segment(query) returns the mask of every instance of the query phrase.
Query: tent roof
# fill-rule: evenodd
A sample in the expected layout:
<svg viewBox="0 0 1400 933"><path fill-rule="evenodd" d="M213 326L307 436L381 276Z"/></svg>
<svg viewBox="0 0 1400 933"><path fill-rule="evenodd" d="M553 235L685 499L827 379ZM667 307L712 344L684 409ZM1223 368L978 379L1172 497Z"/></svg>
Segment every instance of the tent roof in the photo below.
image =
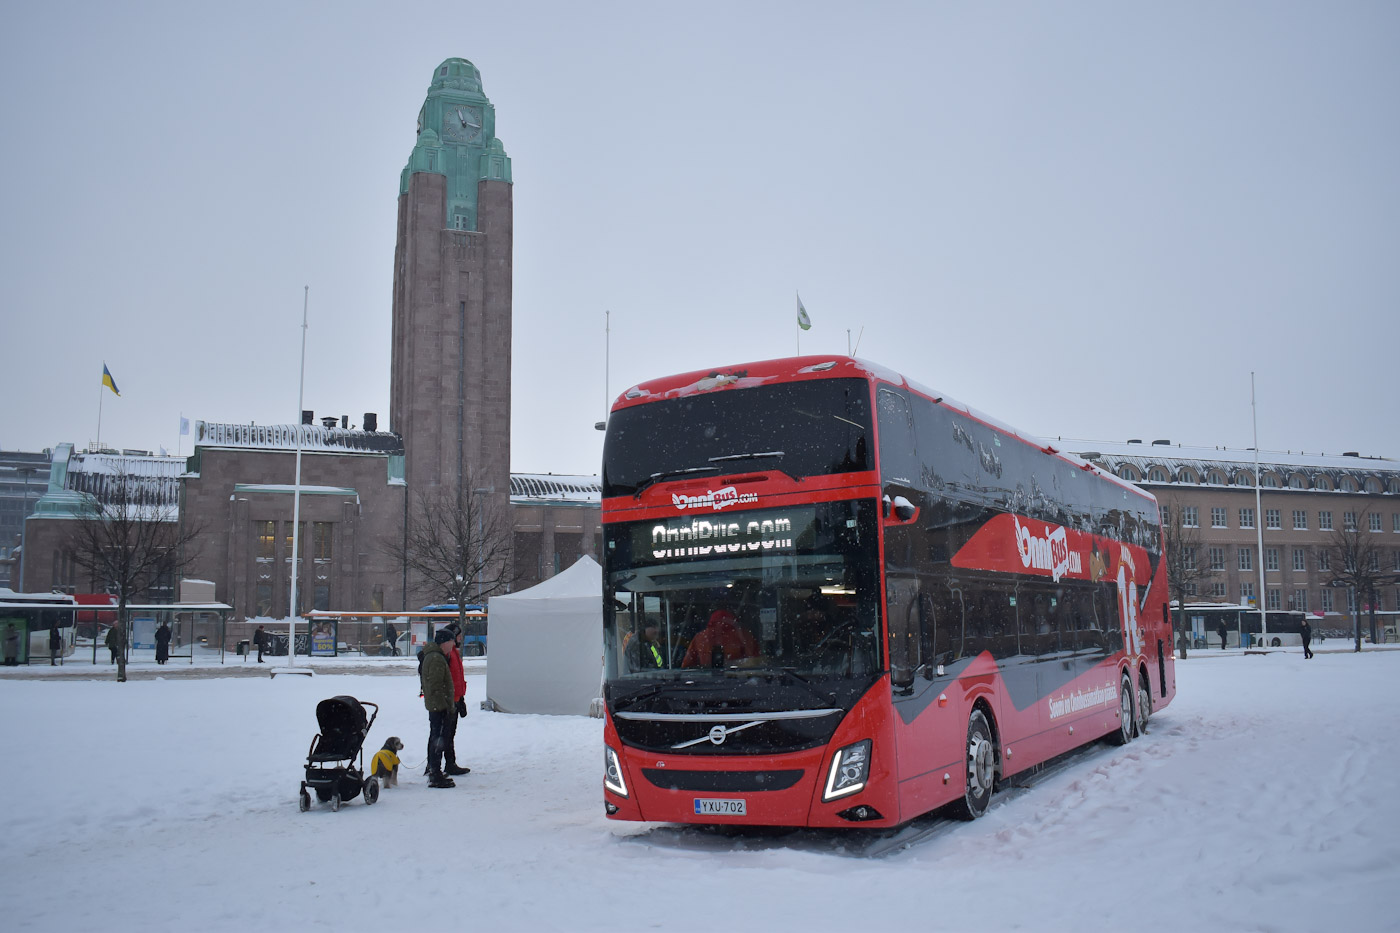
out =
<svg viewBox="0 0 1400 933"><path fill-rule="evenodd" d="M516 601L581 597L601 598L601 566L588 555L583 555L575 564L551 578L525 590L491 598L492 603L498 600Z"/></svg>

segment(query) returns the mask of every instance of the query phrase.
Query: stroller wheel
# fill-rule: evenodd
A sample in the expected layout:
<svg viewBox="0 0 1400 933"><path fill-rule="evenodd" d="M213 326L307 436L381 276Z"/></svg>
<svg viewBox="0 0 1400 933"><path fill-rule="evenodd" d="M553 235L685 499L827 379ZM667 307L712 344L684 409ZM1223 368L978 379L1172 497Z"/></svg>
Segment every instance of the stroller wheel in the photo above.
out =
<svg viewBox="0 0 1400 933"><path fill-rule="evenodd" d="M299 792L299 808L300 812L307 812L311 806L311 801L310 796L304 787Z"/></svg>
<svg viewBox="0 0 1400 933"><path fill-rule="evenodd" d="M364 781L363 790L364 798L366 805L372 805L377 801L379 794L379 784L377 779L373 777L369 777Z"/></svg>
<svg viewBox="0 0 1400 933"><path fill-rule="evenodd" d="M339 811L341 804L341 795L337 792L331 796L331 808L334 813Z"/></svg>

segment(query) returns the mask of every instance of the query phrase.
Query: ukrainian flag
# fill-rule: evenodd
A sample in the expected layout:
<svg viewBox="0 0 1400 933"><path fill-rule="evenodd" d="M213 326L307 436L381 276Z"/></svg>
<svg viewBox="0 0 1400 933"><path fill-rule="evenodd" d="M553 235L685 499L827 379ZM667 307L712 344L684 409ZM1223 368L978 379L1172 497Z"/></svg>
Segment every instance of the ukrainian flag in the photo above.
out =
<svg viewBox="0 0 1400 933"><path fill-rule="evenodd" d="M113 378L104 361L103 369L102 384L112 390L114 394L121 396Z"/></svg>

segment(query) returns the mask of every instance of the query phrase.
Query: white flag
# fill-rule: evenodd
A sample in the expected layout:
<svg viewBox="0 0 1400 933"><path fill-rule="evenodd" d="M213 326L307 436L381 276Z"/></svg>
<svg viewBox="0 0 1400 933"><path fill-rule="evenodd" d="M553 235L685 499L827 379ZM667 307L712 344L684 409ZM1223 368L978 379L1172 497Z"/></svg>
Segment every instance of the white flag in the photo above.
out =
<svg viewBox="0 0 1400 933"><path fill-rule="evenodd" d="M800 299L800 294L797 297L797 322L799 327L804 330L809 330L811 327L811 322L808 314Z"/></svg>
<svg viewBox="0 0 1400 933"><path fill-rule="evenodd" d="M180 419L180 427L179 431L180 435L188 435L190 431L189 419L182 416Z"/></svg>

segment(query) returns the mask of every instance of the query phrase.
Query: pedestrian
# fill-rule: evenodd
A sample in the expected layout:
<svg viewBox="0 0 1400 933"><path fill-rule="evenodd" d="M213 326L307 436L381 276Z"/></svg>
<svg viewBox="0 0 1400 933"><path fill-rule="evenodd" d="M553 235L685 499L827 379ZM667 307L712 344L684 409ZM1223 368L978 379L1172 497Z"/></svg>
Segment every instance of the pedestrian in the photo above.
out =
<svg viewBox="0 0 1400 933"><path fill-rule="evenodd" d="M455 787L455 782L443 773L442 762L445 753L444 734L446 723L454 714L453 683L447 657L443 646L452 640L452 635L445 630L440 630L423 650L420 671L420 684L429 719L428 758L429 786L435 788Z"/></svg>
<svg viewBox="0 0 1400 933"><path fill-rule="evenodd" d="M6 627L4 639L4 666L17 666L20 637L14 623L9 623Z"/></svg>
<svg viewBox="0 0 1400 933"><path fill-rule="evenodd" d="M263 653L267 644L267 636L263 625L258 625L253 636L253 641L257 651L257 663L264 663L263 658Z"/></svg>
<svg viewBox="0 0 1400 933"><path fill-rule="evenodd" d="M467 707L465 701L466 688L463 665L460 648L460 629L454 624L443 629L451 635L451 640L443 644L443 650L447 657L453 684L454 708L455 716L448 715L443 731L445 760L444 774L450 776L469 774L470 768L459 766L456 758L455 739L459 719L467 717Z"/></svg>
<svg viewBox="0 0 1400 933"><path fill-rule="evenodd" d="M1305 618L1300 625L1300 631L1304 654L1305 659L1310 659L1314 656L1310 646L1312 631L1310 625Z"/></svg>
<svg viewBox="0 0 1400 933"><path fill-rule="evenodd" d="M121 621L117 621L109 630L104 642L111 651L113 660L117 667L117 682L126 682L126 663L125 650L127 642L125 630Z"/></svg>
<svg viewBox="0 0 1400 933"><path fill-rule="evenodd" d="M163 621L155 632L156 648L155 658L158 664L164 665L169 657L169 645L172 633L167 622Z"/></svg>
<svg viewBox="0 0 1400 933"><path fill-rule="evenodd" d="M1228 631L1225 621L1221 620L1218 626L1218 633L1221 639L1221 649L1224 651L1227 645Z"/></svg>
<svg viewBox="0 0 1400 933"><path fill-rule="evenodd" d="M57 622L55 622L50 626L49 633L49 648L50 652L51 666L57 666L57 659L62 655L63 641Z"/></svg>
<svg viewBox="0 0 1400 933"><path fill-rule="evenodd" d="M399 656L400 652L397 646L398 633L396 628L392 622L388 622L385 627L385 638L390 647L392 656Z"/></svg>

